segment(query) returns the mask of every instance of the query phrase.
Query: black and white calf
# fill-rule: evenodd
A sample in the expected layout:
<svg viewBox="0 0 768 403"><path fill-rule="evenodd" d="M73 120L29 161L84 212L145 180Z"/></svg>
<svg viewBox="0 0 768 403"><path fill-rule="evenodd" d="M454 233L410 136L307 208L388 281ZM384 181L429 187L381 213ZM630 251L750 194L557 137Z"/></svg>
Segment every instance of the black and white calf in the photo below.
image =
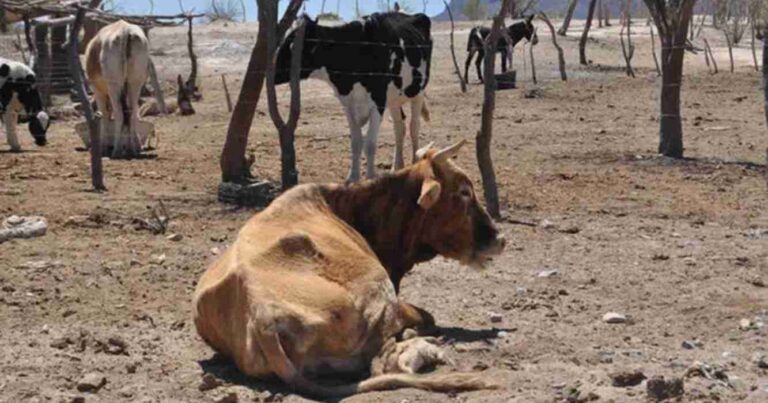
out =
<svg viewBox="0 0 768 403"><path fill-rule="evenodd" d="M35 83L35 74L30 68L22 63L0 58L0 118L3 123L8 143L12 152L20 152L21 148L16 131L16 127L19 120L19 113L23 111L27 113L20 122L28 122L30 131L37 145L42 146L47 143L46 134L50 120L42 105L42 100Z"/></svg>
<svg viewBox="0 0 768 403"><path fill-rule="evenodd" d="M536 45L538 41L532 21L535 16L528 16L524 21L513 24L507 27L507 33L512 42L511 46L503 35L497 42L496 53L501 53L502 59L502 72L507 72L508 49L515 46L520 41L524 38ZM470 32L467 45L468 55L465 64L465 79L467 83L469 82L468 73L469 68L474 55L477 54L477 58L475 62L478 78L483 83L482 68L481 69L485 54L484 45L487 37L490 35L491 29L486 27L476 26Z"/></svg>
<svg viewBox="0 0 768 403"><path fill-rule="evenodd" d="M322 26L304 15L305 41L303 49L301 79L316 78L329 82L343 106L351 132L352 161L348 178L348 183L360 180L360 160L363 147L362 127L367 123L368 129L365 145L368 178L375 178L375 157L377 137L385 109L389 110L393 123L396 141L393 170L403 167L403 140L405 133L404 115L401 109L406 103L411 102L411 117L410 128L414 159L417 148L421 114L428 116L424 99L424 92L429 80L432 45L430 19L424 14L407 15L398 12L372 14L360 20L337 26ZM288 83L294 35L293 31L284 40L277 54L275 83Z"/></svg>

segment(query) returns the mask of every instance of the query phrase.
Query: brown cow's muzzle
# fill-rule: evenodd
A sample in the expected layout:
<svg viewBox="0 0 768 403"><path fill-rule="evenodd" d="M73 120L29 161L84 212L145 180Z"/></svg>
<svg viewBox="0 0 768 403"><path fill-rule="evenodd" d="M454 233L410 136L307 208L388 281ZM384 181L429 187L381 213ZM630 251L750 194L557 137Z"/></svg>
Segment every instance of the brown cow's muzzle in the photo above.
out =
<svg viewBox="0 0 768 403"><path fill-rule="evenodd" d="M481 269L485 267L486 263L492 260L496 256L502 253L506 245L506 239L503 234L499 234L484 245L481 245L478 249L474 251L468 265L474 268Z"/></svg>

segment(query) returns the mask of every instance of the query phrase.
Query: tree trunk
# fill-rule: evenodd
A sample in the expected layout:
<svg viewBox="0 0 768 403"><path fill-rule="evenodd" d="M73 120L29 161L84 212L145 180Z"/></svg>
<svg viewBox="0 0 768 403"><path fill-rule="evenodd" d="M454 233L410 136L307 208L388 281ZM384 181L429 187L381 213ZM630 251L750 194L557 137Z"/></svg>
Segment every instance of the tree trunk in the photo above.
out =
<svg viewBox="0 0 768 403"><path fill-rule="evenodd" d="M236 104L230 120L225 143L220 159L220 166L222 170L222 182L246 183L252 178L245 155L249 132L264 83L268 64L270 60L268 53L269 32L260 25L256 43L252 51L246 72ZM288 18L292 22L298 12L303 0L291 0L279 25L284 25ZM261 14L263 8L259 6L259 18L264 18Z"/></svg>
<svg viewBox="0 0 768 403"><path fill-rule="evenodd" d="M451 9L446 0L443 0L444 5L446 6L451 24L450 41L450 48L455 71L459 79L460 87L462 93L466 93L467 89L466 86L466 82L464 77L462 77L461 70L456 58L454 42L454 21Z"/></svg>
<svg viewBox="0 0 768 403"><path fill-rule="evenodd" d="M588 65L588 61L586 57L586 46L588 37L595 11L597 0L590 0L587 17L585 22L585 26L579 43L580 61L580 65Z"/></svg>
<svg viewBox="0 0 768 403"><path fill-rule="evenodd" d="M510 0L504 0L498 14L494 19L491 32L485 42L484 73L485 77L484 88L484 100L482 109L481 128L476 137L476 154L483 184L485 200L489 214L496 219L500 219L500 210L498 196L498 191L491 153L491 145L495 104L496 79L494 75L495 55L495 49L504 27L504 18L509 10Z"/></svg>
<svg viewBox="0 0 768 403"><path fill-rule="evenodd" d="M275 87L275 72L274 57L269 57L273 62L269 64L267 75L267 90L269 114L278 131L281 151L281 174L282 190L285 191L298 184L298 171L296 166L295 139L295 134L301 109L300 102L301 63L304 41L305 26L303 22L296 30L296 35L292 43L291 52L290 79L291 98L288 122L284 121L279 112ZM276 31L277 6L275 3L269 11L275 17L269 19L269 28L272 33L269 45L269 54L274 56L278 45L278 38L283 36Z"/></svg>
<svg viewBox="0 0 768 403"><path fill-rule="evenodd" d="M560 28L557 32L559 36L566 36L572 17L574 13L579 0L570 0L563 22Z"/></svg>
<svg viewBox="0 0 768 403"><path fill-rule="evenodd" d="M768 126L768 61L768 35L763 36L763 86L765 109L765 115L766 123ZM766 162L768 165L768 148L766 148Z"/></svg>
<svg viewBox="0 0 768 403"><path fill-rule="evenodd" d="M724 31L727 47L729 52L730 68L730 72L733 73L735 69L733 53L733 42L728 32Z"/></svg>
<svg viewBox="0 0 768 403"><path fill-rule="evenodd" d="M48 44L48 36L49 30L47 25L41 24L34 27L35 45L36 54L35 61L35 71L41 94L43 105L47 107L51 105L51 71L52 65L50 53L50 48Z"/></svg>
<svg viewBox="0 0 768 403"><path fill-rule="evenodd" d="M749 25L751 25L751 41L750 45L752 54L754 67L757 72L759 72L760 71L758 61L756 49L756 35L755 22Z"/></svg>
<svg viewBox="0 0 768 403"><path fill-rule="evenodd" d="M560 74L562 81L567 81L566 64L563 50L561 46L557 43L556 34L554 27L544 12L540 12L540 19L543 20L548 27L550 31L552 37L552 41L554 46L557 50L558 54L558 59Z"/></svg>
<svg viewBox="0 0 768 403"><path fill-rule="evenodd" d="M683 158L682 126L680 101L681 87L683 68L684 49L678 48L670 49L664 46L662 49L662 79L661 102L660 131L660 136L659 153L665 156L676 158Z"/></svg>
<svg viewBox="0 0 768 403"><path fill-rule="evenodd" d="M605 9L603 7L603 0L597 0L597 6L596 4L597 10L598 28L603 28L604 13Z"/></svg>
<svg viewBox="0 0 768 403"><path fill-rule="evenodd" d="M106 189L103 180L102 155L101 138L98 125L93 112L91 104L87 96L83 70L79 56L78 41L78 33L85 17L85 9L79 8L70 35L70 43L69 43L71 70L73 80L75 84L75 89L80 100L82 109L87 120L90 140L91 173L92 185L95 191L105 191ZM109 116L103 116L106 120Z"/></svg>

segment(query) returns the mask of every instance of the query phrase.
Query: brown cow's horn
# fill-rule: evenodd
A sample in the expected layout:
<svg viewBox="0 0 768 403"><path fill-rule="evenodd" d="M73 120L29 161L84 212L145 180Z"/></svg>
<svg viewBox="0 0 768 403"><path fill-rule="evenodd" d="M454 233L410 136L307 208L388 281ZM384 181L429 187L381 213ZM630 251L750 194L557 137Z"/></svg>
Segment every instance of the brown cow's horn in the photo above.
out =
<svg viewBox="0 0 768 403"><path fill-rule="evenodd" d="M423 159L426 154L429 150L433 148L434 144L434 142L430 142L430 143L423 147L418 149L416 152L416 159L419 160Z"/></svg>
<svg viewBox="0 0 768 403"><path fill-rule="evenodd" d="M441 162L446 161L451 158L457 155L459 150L463 147L466 142L467 141L463 139L453 145L440 150L433 156L432 160L436 162Z"/></svg>

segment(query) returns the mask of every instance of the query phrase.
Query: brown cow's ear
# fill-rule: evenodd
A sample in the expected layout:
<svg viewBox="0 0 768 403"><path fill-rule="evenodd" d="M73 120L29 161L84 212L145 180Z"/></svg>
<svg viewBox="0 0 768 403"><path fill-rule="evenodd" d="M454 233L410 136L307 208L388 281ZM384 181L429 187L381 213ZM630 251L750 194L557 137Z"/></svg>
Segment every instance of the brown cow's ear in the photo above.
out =
<svg viewBox="0 0 768 403"><path fill-rule="evenodd" d="M441 191L441 184L432 178L428 178L423 181L420 196L418 200L418 204L422 209L427 210L436 204L439 199Z"/></svg>

